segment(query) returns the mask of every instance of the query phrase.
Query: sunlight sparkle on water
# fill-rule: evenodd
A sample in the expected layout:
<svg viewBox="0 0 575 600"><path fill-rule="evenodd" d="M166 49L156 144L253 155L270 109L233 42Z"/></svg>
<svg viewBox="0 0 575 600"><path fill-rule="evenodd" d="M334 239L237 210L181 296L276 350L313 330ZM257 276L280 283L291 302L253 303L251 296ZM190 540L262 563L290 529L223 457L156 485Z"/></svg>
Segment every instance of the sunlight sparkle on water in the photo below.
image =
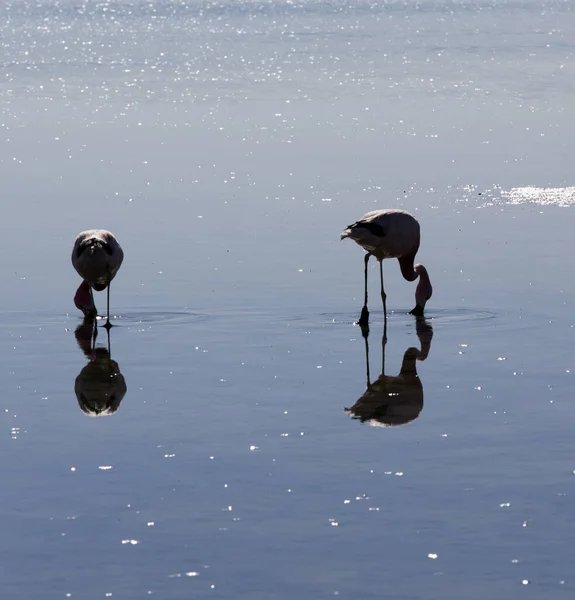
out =
<svg viewBox="0 0 575 600"><path fill-rule="evenodd" d="M565 207L575 205L575 187L553 188L546 188L531 186L520 187L501 192L501 196L510 204L524 204L528 203L544 205L559 206Z"/></svg>

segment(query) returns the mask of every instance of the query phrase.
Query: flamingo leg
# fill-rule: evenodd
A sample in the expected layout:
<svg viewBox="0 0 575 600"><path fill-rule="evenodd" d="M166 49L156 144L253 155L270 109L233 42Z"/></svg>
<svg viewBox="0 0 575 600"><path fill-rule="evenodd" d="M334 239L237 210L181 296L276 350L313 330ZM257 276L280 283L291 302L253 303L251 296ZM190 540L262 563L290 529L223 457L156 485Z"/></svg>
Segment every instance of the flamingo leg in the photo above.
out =
<svg viewBox="0 0 575 600"><path fill-rule="evenodd" d="M106 323L104 327L109 330L112 326L110 322L110 312L109 308L110 304L110 282L107 287L107 319Z"/></svg>
<svg viewBox="0 0 575 600"><path fill-rule="evenodd" d="M380 269L380 276L381 292L381 296L383 305L384 317L384 322L385 326L384 331L384 336L386 333L386 324L387 320L386 303L386 294L384 290L383 275L383 261L381 260L379 261Z"/></svg>
<svg viewBox="0 0 575 600"><path fill-rule="evenodd" d="M92 286L91 288L91 285L89 289L92 303L93 311L93 316L90 318L93 318L95 321L97 318L97 309L95 305Z"/></svg>
<svg viewBox="0 0 575 600"><path fill-rule="evenodd" d="M366 328L369 333L369 326L368 328L369 318L369 313L367 305L368 303L368 291L367 287L368 279L368 265L369 259L371 255L367 252L364 258L364 305L362 309L360 318L358 323L362 329ZM364 335L365 338L365 332Z"/></svg>

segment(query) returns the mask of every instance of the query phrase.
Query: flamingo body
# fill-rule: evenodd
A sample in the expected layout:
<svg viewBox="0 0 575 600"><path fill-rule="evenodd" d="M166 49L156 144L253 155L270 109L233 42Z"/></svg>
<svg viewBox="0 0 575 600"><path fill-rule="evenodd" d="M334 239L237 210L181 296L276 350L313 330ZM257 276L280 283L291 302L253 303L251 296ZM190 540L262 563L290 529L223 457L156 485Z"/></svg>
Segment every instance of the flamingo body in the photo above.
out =
<svg viewBox="0 0 575 600"><path fill-rule="evenodd" d="M420 242L420 226L418 221L408 212L396 209L388 209L368 212L360 219L345 229L341 235L341 239L351 238L368 252L379 260L390 258L402 258L417 254Z"/></svg>

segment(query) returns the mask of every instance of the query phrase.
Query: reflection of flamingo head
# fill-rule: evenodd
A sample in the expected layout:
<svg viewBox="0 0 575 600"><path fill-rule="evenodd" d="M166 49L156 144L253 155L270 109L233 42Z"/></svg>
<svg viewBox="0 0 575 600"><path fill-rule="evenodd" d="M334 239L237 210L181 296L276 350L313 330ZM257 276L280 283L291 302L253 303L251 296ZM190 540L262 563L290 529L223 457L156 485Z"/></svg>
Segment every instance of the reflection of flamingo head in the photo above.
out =
<svg viewBox="0 0 575 600"><path fill-rule="evenodd" d="M416 321L416 334L419 340L422 345L426 344L429 345L433 337L433 331L432 327L426 320L422 318L418 318Z"/></svg>
<svg viewBox="0 0 575 600"><path fill-rule="evenodd" d="M94 319L97 315L97 313L90 289L90 284L84 280L77 289L74 299L75 306L83 312L85 318L90 319Z"/></svg>
<svg viewBox="0 0 575 600"><path fill-rule="evenodd" d="M95 329L96 325L94 320L86 318L76 329L74 333L77 344L87 358L92 360L93 356L93 336L96 330Z"/></svg>

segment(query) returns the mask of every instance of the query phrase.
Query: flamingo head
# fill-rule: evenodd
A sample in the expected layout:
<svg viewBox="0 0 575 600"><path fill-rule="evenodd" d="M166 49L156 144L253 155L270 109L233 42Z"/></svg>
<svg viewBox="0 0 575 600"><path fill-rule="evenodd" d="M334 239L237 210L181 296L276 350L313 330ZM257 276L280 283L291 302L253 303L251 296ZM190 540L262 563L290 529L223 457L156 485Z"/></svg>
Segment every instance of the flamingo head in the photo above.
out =
<svg viewBox="0 0 575 600"><path fill-rule="evenodd" d="M419 280L415 294L416 305L410 314L420 317L424 315L424 309L427 301L431 298L433 289L430 280L427 270L423 265L419 264L414 266L414 270L419 276Z"/></svg>
<svg viewBox="0 0 575 600"><path fill-rule="evenodd" d="M74 299L75 306L82 311L85 319L95 319L97 315L97 311L94 303L90 289L90 284L84 280L77 289Z"/></svg>

